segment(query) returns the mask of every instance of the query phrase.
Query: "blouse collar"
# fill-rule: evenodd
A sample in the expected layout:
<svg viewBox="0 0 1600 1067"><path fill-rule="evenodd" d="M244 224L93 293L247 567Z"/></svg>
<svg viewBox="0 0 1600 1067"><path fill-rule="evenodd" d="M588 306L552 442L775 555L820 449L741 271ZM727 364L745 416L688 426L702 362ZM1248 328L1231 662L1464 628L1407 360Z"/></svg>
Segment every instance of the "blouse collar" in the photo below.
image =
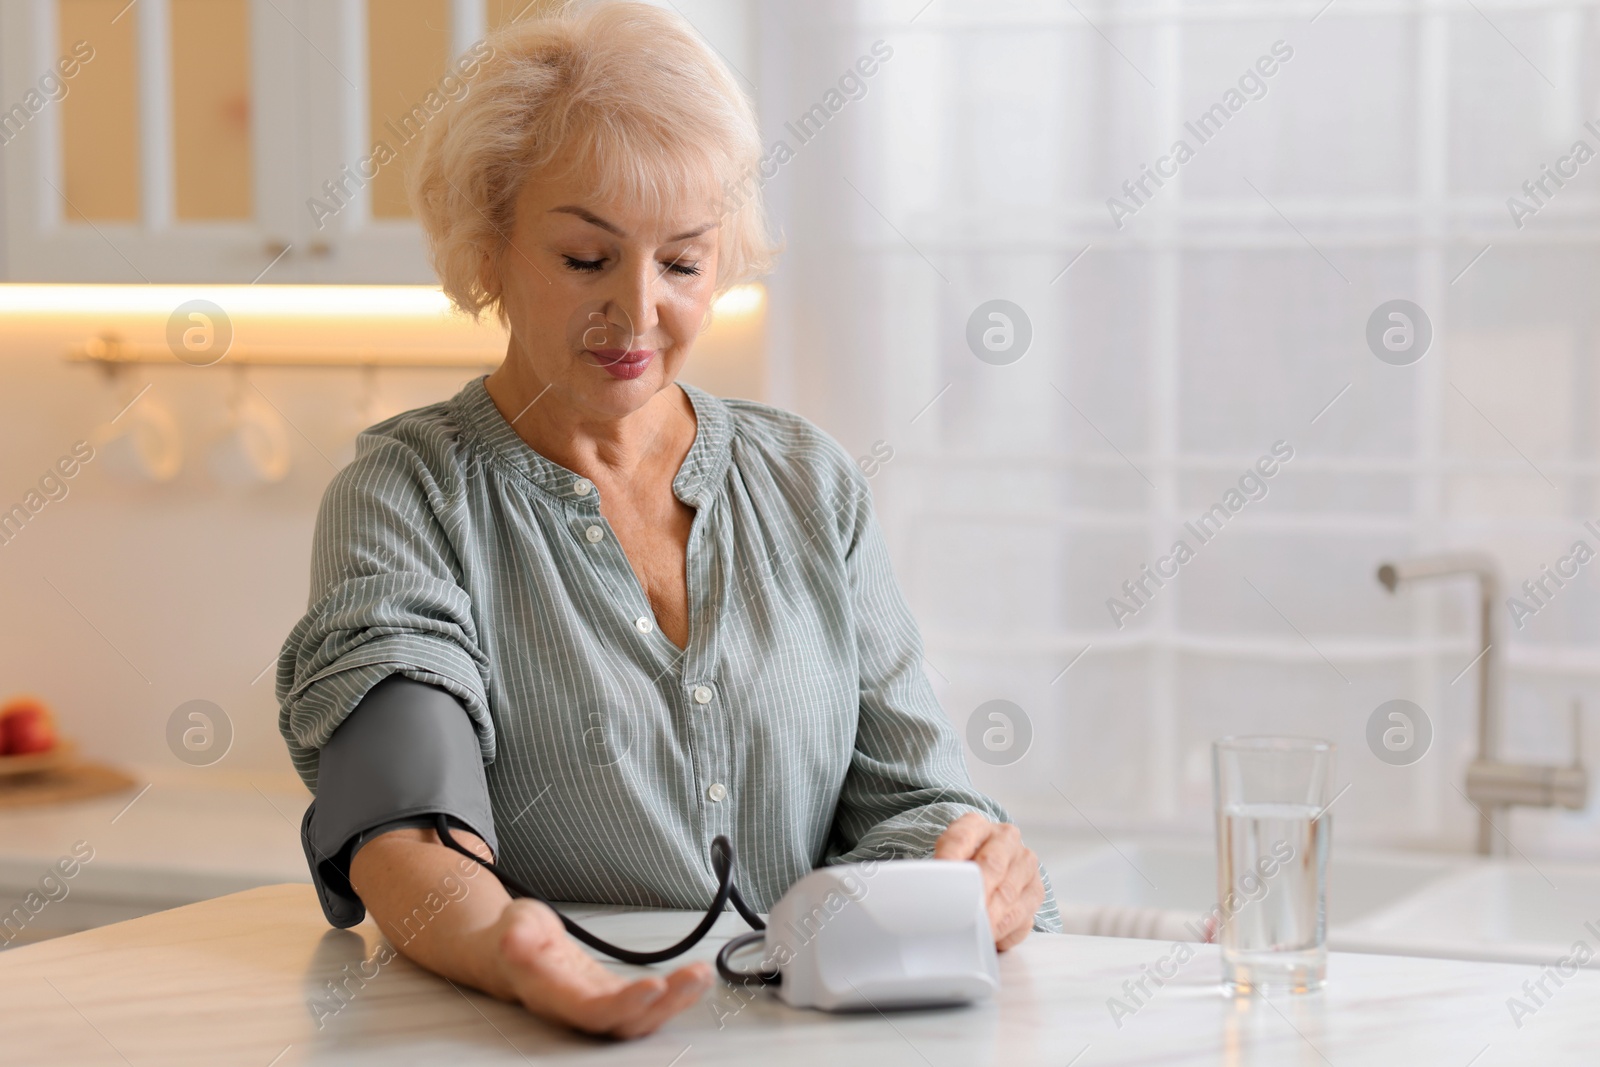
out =
<svg viewBox="0 0 1600 1067"><path fill-rule="evenodd" d="M591 486L580 475L543 456L522 440L494 403L486 389L486 376L471 380L452 401L464 429L495 458L526 476L551 495L576 502L597 502ZM678 382L693 405L697 426L694 440L672 483L674 494L685 503L698 508L712 496L729 464L731 453L732 419L729 411L719 398L687 382Z"/></svg>

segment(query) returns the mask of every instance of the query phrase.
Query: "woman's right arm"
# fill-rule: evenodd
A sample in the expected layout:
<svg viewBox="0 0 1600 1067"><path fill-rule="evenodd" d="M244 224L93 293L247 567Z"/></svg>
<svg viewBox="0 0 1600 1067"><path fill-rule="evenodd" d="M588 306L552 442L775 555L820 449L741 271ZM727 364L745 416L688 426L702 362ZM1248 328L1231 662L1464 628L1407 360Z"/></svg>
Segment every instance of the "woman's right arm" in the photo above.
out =
<svg viewBox="0 0 1600 1067"><path fill-rule="evenodd" d="M432 829L389 829L344 853L351 836L383 825L386 812L439 810L463 820L457 839L487 858L494 830L480 767L493 756L493 725L487 701L487 657L479 644L470 597L458 581L460 565L435 505L448 502L459 472L440 483L420 453L397 440L373 435L356 460L333 478L319 511L313 562L311 605L285 644L278 671L280 725L297 769L318 798L302 830L324 908L334 926L351 926L364 906L398 950L424 968L577 1029L622 1037L647 1034L696 1000L712 980L706 963L630 981L610 972L565 933L558 916L546 904L512 899L494 877L439 843ZM385 808L366 773L384 773L412 788L448 777L437 760L445 750L478 776L472 804L431 809L416 802ZM402 716L411 698L382 707L364 706L409 685L439 698ZM447 731L392 751L401 718ZM344 758L321 764L343 735Z"/></svg>
<svg viewBox="0 0 1600 1067"><path fill-rule="evenodd" d="M649 975L630 981L610 971L567 935L554 910L533 900L513 900L494 877L475 877L470 862L441 844L434 830L407 828L383 833L359 849L350 864L350 880L369 913L400 952L426 969L509 1002L519 1003L533 1014L588 1032L626 1038L650 1034L671 1017L696 1002L713 981L711 967L703 961L684 966L665 976ZM458 842L489 859L488 845L468 832L456 831ZM453 883L467 887L459 896L445 889Z"/></svg>

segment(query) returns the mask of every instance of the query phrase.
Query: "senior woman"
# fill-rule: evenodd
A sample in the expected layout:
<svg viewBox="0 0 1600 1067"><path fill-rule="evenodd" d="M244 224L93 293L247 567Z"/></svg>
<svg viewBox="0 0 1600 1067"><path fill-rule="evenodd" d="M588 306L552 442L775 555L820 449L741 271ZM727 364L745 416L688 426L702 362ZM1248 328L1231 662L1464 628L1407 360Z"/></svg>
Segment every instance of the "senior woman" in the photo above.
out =
<svg viewBox="0 0 1600 1067"><path fill-rule="evenodd" d="M334 925L352 925L368 910L407 956L428 969L582 1030L626 1037L648 1033L699 998L713 978L704 962L630 979L608 970L571 939L550 907L509 894L439 842L433 818L447 816L454 837L550 899L703 910L717 891L707 845L723 834L737 847L739 890L760 911L817 865L927 855L979 864L998 948L1059 923L1040 865L998 805L971 787L958 740L921 670L921 639L896 585L865 481L841 447L803 418L756 402L720 399L676 380L719 292L760 274L773 254L752 174L762 153L751 108L726 70L679 17L640 3L547 7L491 35L468 94L432 121L411 174L412 196L446 293L470 315L492 309L510 331L504 364L448 401L395 417L363 433L356 458L329 485L317 522L309 610L287 639L277 672L283 734L314 801L303 834L323 908ZM424 800L377 801L360 777L377 768Z"/></svg>

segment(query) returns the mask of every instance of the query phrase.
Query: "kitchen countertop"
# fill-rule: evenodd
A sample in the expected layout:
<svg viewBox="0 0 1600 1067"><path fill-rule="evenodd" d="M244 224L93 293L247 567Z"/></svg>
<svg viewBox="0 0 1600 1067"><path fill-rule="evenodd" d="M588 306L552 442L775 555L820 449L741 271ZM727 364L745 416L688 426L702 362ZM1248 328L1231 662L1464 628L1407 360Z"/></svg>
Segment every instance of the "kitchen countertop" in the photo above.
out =
<svg viewBox="0 0 1600 1067"><path fill-rule="evenodd" d="M284 777L136 767L126 770L139 783L126 791L95 799L0 811L0 912L8 912L79 842L94 855L67 884L68 897L43 909L25 931L25 942L257 887L309 879L298 836L299 821L311 797L298 781Z"/></svg>
<svg viewBox="0 0 1600 1067"><path fill-rule="evenodd" d="M329 1000L329 982L376 958L381 938L370 920L349 931L329 930L308 886L290 884L256 889L1 953L0 1000L6 1007L0 1063L144 1064L267 1067L331 1063L372 1065L582 1063L691 1067L696 1064L853 1063L887 1065L1047 1064L1086 1067L1117 1064L1426 1065L1590 1064L1597 1060L1600 972L1580 971L1517 1025L1506 1004L1538 970L1526 966L1333 953L1326 990L1310 996L1232 1000L1219 994L1217 950L1207 945L1118 1027L1107 1001L1170 950L1164 942L1036 934L1001 958L1002 988L995 1002L967 1008L842 1016L790 1009L763 992L750 1001L718 982L704 1001L644 1040L619 1043L590 1039L549 1027L514 1007L448 984L399 958L365 967L371 978L347 977L345 1000ZM583 909L597 933L641 948L666 943L695 921L688 913ZM688 957L706 959L744 924L731 912Z"/></svg>

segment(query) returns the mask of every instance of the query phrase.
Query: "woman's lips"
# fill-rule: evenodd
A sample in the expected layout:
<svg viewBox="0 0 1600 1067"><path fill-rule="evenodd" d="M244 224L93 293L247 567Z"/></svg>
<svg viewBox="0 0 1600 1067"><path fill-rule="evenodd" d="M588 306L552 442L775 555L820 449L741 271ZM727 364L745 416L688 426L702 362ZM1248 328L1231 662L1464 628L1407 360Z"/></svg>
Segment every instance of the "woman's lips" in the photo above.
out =
<svg viewBox="0 0 1600 1067"><path fill-rule="evenodd" d="M655 350L589 349L587 352L594 357L597 364L615 378L627 380L635 379L642 375L648 367L655 354Z"/></svg>

